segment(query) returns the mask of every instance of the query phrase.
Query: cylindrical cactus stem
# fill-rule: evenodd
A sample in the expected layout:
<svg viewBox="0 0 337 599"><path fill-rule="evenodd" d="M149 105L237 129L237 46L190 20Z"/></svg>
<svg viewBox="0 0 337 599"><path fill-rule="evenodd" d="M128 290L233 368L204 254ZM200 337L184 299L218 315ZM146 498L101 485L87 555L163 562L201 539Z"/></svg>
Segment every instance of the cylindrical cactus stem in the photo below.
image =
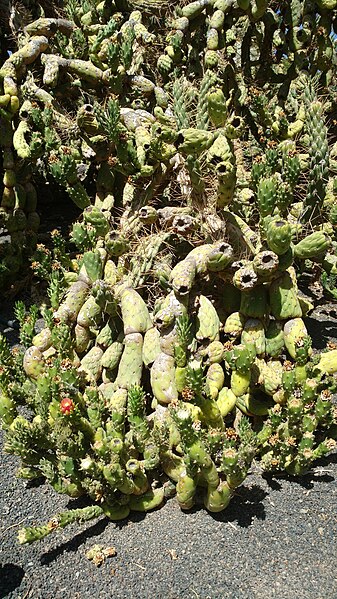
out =
<svg viewBox="0 0 337 599"><path fill-rule="evenodd" d="M258 276L261 281L269 281L277 270L279 265L279 259L276 253L268 250L257 253L253 260L253 267Z"/></svg>
<svg viewBox="0 0 337 599"><path fill-rule="evenodd" d="M174 290L178 295L187 295L190 291L193 285L195 279L196 273L196 263L194 257L187 257L177 264L172 270L170 276L171 283Z"/></svg>
<svg viewBox="0 0 337 599"><path fill-rule="evenodd" d="M299 318L293 318L289 320L285 323L284 328L284 340L285 346L288 352L293 359L296 359L298 346L302 344L306 339L310 339L307 329L302 318L298 317Z"/></svg>
<svg viewBox="0 0 337 599"><path fill-rule="evenodd" d="M143 351L143 361L145 366L151 366L155 360L161 352L160 343L160 333L157 328L153 327L148 329L144 336Z"/></svg>
<svg viewBox="0 0 337 599"><path fill-rule="evenodd" d="M121 294L119 296L119 300L120 304L125 335L132 333L145 333L152 325L147 306L142 298L134 289L128 288L122 290Z"/></svg>
<svg viewBox="0 0 337 599"><path fill-rule="evenodd" d="M266 354L273 358L277 358L282 352L284 347L284 342L283 323L279 321L275 320L270 320L266 332Z"/></svg>
<svg viewBox="0 0 337 599"><path fill-rule="evenodd" d="M212 342L207 346L205 354L208 358L209 364L218 363L220 364L222 361L224 352L224 348L223 344L219 341L216 340Z"/></svg>
<svg viewBox="0 0 337 599"><path fill-rule="evenodd" d="M215 244L214 248L209 252L207 259L207 269L212 272L216 272L223 271L230 264L231 264L234 258L234 254L233 249L231 245L223 242L218 243L220 244Z"/></svg>
<svg viewBox="0 0 337 599"><path fill-rule="evenodd" d="M134 495L141 495L147 491L149 487L149 482L145 473L142 468L141 462L136 459L132 458L127 461L125 466L126 470L131 476L133 483L134 487L133 492Z"/></svg>
<svg viewBox="0 0 337 599"><path fill-rule="evenodd" d="M102 309L96 302L94 297L91 294L84 303L81 308L77 316L77 324L81 326L86 328L93 327L97 327L100 323L102 319Z"/></svg>
<svg viewBox="0 0 337 599"><path fill-rule="evenodd" d="M285 255L289 249L291 241L292 235L291 226L289 222L278 217L273 217L268 220L266 218L265 230L267 243L270 250L274 252L279 256Z"/></svg>
<svg viewBox="0 0 337 599"><path fill-rule="evenodd" d="M212 303L206 296L200 295L199 298L199 307L197 315L197 323L196 338L199 340L208 339L211 341L217 340L219 335L220 325L220 320L215 308Z"/></svg>
<svg viewBox="0 0 337 599"><path fill-rule="evenodd" d="M158 488L152 489L139 496L131 496L129 502L129 506L132 511L136 511L145 512L155 509L161 506L164 500L165 496L165 490L162 486L162 488Z"/></svg>
<svg viewBox="0 0 337 599"><path fill-rule="evenodd" d="M101 362L103 354L103 350L95 345L82 359L79 369L80 372L85 372L88 378L94 381L98 381L102 373L102 366Z"/></svg>
<svg viewBox="0 0 337 599"><path fill-rule="evenodd" d="M217 208L223 208L229 205L234 197L234 193L236 181L236 168L231 164L233 163L227 161L216 164L216 172L218 180L217 193L217 197L216 202Z"/></svg>
<svg viewBox="0 0 337 599"><path fill-rule="evenodd" d="M186 314L185 300L182 300L177 297L174 292L170 292L166 297L164 301L160 302L160 309L156 311L153 318L154 322L159 329L166 329L172 325L173 325L176 319Z"/></svg>
<svg viewBox="0 0 337 599"><path fill-rule="evenodd" d="M337 349L333 349L326 352L322 352L320 355L320 359L316 367L321 373L326 374L335 374L337 371Z"/></svg>
<svg viewBox="0 0 337 599"><path fill-rule="evenodd" d="M101 361L102 368L106 368L110 370L114 370L118 365L118 364L123 352L123 344L122 340L119 341L117 340L110 345L106 350L102 356Z"/></svg>
<svg viewBox="0 0 337 599"><path fill-rule="evenodd" d="M305 260L314 258L314 259L319 261L323 259L324 255L327 251L331 244L331 240L329 236L322 231L317 231L307 236L298 243L294 245L294 257Z"/></svg>
<svg viewBox="0 0 337 599"><path fill-rule="evenodd" d="M24 356L23 365L24 370L27 376L33 379L37 379L41 375L45 368L45 363L42 352L35 346L31 346L31 347L27 349Z"/></svg>
<svg viewBox="0 0 337 599"><path fill-rule="evenodd" d="M264 318L268 313L268 297L267 288L263 285L258 285L252 289L242 290L241 297L240 312L248 317L255 318Z"/></svg>
<svg viewBox="0 0 337 599"><path fill-rule="evenodd" d="M30 36L35 36L40 35L45 36L48 38L55 35L57 31L65 35L70 35L76 27L75 23L73 21L61 18L40 18L30 23L24 27L24 33Z"/></svg>
<svg viewBox="0 0 337 599"><path fill-rule="evenodd" d="M51 330L48 328L44 328L41 332L35 335L32 340L32 344L39 349L39 351L43 352L51 347L52 343L52 339Z"/></svg>
<svg viewBox="0 0 337 599"><path fill-rule="evenodd" d="M3 428L5 429L10 426L18 414L14 401L3 391L0 391L0 421Z"/></svg>
<svg viewBox="0 0 337 599"><path fill-rule="evenodd" d="M142 355L143 341L143 336L139 333L132 333L125 335L124 342L124 349L119 364L118 372L115 383L116 386L128 389L134 385L140 385L143 365Z"/></svg>
<svg viewBox="0 0 337 599"><path fill-rule="evenodd" d="M103 273L106 256L106 252L97 250L85 252L82 259L83 261L83 266L88 277L91 283L94 283L97 279L101 279Z"/></svg>
<svg viewBox="0 0 337 599"><path fill-rule="evenodd" d="M3 77L4 81L4 94L8 93L12 96L17 96L16 73L22 65L32 64L40 54L48 48L49 42L46 36L40 35L42 36L34 36L30 39L29 39L25 45L10 56L3 65L0 70L0 77ZM9 82L7 78L11 78L11 84L8 86Z"/></svg>
<svg viewBox="0 0 337 599"><path fill-rule="evenodd" d="M112 505L107 502L103 502L101 506L104 513L110 520L115 521L123 520L127 518L130 513L130 509L128 504L122 504L116 503Z"/></svg>
<svg viewBox="0 0 337 599"><path fill-rule="evenodd" d="M236 311L231 313L227 318L224 324L224 333L230 337L235 339L241 335L244 329L244 326L247 319L241 312Z"/></svg>
<svg viewBox="0 0 337 599"><path fill-rule="evenodd" d="M231 389L227 387L223 387L220 391L216 402L222 417L225 418L235 407L237 398Z"/></svg>
<svg viewBox="0 0 337 599"><path fill-rule="evenodd" d="M191 509L194 504L194 498L196 491L197 487L197 483L195 478L187 474L186 470L180 475L176 486L176 490L177 494L176 497L179 505L181 509L186 510Z"/></svg>
<svg viewBox="0 0 337 599"><path fill-rule="evenodd" d="M233 497L234 493L233 489L229 487L227 481L221 481L217 487L208 486L206 496L204 500L204 504L207 510L213 513L216 513L225 510L228 506L232 497Z"/></svg>
<svg viewBox="0 0 337 599"><path fill-rule="evenodd" d="M206 374L206 381L205 383L207 392L214 401L218 396L219 392L222 388L224 384L225 377L224 372L220 364L216 363L212 363L209 367Z"/></svg>
<svg viewBox="0 0 337 599"><path fill-rule="evenodd" d="M150 373L151 379L151 385L153 393L158 402L162 404L168 404L178 399L178 392L175 380L175 361L173 357L161 352L153 362Z"/></svg>
<svg viewBox="0 0 337 599"><path fill-rule="evenodd" d="M129 388L128 393L127 416L136 446L139 450L144 451L145 443L149 438L150 432L148 423L146 420L146 398L145 393L142 388L138 386Z"/></svg>
<svg viewBox="0 0 337 599"><path fill-rule="evenodd" d="M252 264L248 264L236 270L236 272L234 273L232 281L235 287L236 287L242 291L253 289L258 283L258 277L254 269Z"/></svg>
<svg viewBox="0 0 337 599"><path fill-rule="evenodd" d="M203 151L208 149L212 144L214 139L214 135L212 132L206 131L199 129L187 128L189 129L180 129L176 142L177 147L179 152L185 156L191 155L195 156L199 156Z"/></svg>
<svg viewBox="0 0 337 599"><path fill-rule="evenodd" d="M293 279L290 269L289 269L276 279L270 284L269 291L270 307L272 316L278 320L292 319L302 316L302 311L298 296L297 286Z"/></svg>
<svg viewBox="0 0 337 599"><path fill-rule="evenodd" d="M249 390L251 378L251 374L250 371L245 373L233 370L231 374L230 387L232 391L236 397L241 397Z"/></svg>
<svg viewBox="0 0 337 599"><path fill-rule="evenodd" d="M72 510L54 515L47 524L43 526L21 528L18 532L18 540L20 544L30 543L43 538L60 528L63 528L72 523L88 521L101 516L104 512L101 506L95 505Z"/></svg>
<svg viewBox="0 0 337 599"><path fill-rule="evenodd" d="M263 324L261 320L257 319L250 318L246 320L241 336L241 341L244 345L249 344L253 344L257 355L263 355L265 352L266 343L265 345L265 329Z"/></svg>
<svg viewBox="0 0 337 599"><path fill-rule="evenodd" d="M78 314L88 295L90 291L89 284L85 281L79 280L74 283L70 287L67 292L65 300L62 302L58 309L54 314L54 318L58 319L62 322L75 322L77 318Z"/></svg>

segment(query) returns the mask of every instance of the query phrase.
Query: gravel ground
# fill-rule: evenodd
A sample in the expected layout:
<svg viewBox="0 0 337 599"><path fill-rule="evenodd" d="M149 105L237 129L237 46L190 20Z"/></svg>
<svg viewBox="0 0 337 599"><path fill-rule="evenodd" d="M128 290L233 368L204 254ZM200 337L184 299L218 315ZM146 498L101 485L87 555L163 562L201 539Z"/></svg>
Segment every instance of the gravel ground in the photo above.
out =
<svg viewBox="0 0 337 599"><path fill-rule="evenodd" d="M80 501L61 496L45 485L35 486L15 478L16 458L2 453L0 457L0 598L35 599L85 599L98 598L162 599L294 599L337 599L337 557L335 546L337 531L337 453L319 463L308 476L297 479L283 478L264 478L252 473L240 488L226 511L215 516L199 508L183 514L173 498L162 509L145 515L134 515L125 522L114 524L103 518L95 522L70 527L30 546L19 546L16 537L19 526L44 523L54 514L66 508L81 506ZM336 338L337 317L334 305L318 307L307 322L318 349L325 345L327 339ZM116 548L116 556L108 558L99 569L84 554L95 544ZM0 325L0 330L6 330L12 342L16 340L12 330ZM10 319L12 312L3 307L0 313Z"/></svg>

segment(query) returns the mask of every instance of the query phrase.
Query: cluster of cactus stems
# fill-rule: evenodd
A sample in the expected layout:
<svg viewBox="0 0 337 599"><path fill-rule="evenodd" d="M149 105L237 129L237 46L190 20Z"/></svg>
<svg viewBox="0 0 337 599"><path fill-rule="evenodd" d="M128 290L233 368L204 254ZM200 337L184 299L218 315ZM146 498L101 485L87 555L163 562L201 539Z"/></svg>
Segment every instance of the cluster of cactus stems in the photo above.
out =
<svg viewBox="0 0 337 599"><path fill-rule="evenodd" d="M21 458L18 476L28 479L43 477L58 492L74 497L86 495L93 505L54 516L46 525L20 529L19 542L33 542L68 524L105 515L113 520L126 518L131 510L148 511L175 493L182 510L201 502L211 513L224 510L247 475L254 459L264 471L300 475L308 471L314 461L336 448L337 409L332 397L336 390L337 349L331 346L316 355L304 319L314 306L298 291L297 275L310 261L324 273L323 284L330 292L337 273L336 242L337 206L337 148L330 145L327 114L334 112L336 100L334 42L337 8L335 0L276 2L264 0L200 0L170 5L149 0L86 2L66 1L62 13L49 17L41 9L39 18L17 31L15 47L0 68L0 114L3 178L0 223L10 240L1 245L0 281L17 274L34 247L33 272L48 281L49 304L40 309L46 326L36 334L37 309L16 305L21 347L10 350L5 338L0 336L0 417L5 433L4 450ZM72 226L68 243L54 230L52 250L38 243L39 224L37 182L42 180L59 188L82 212Z"/></svg>

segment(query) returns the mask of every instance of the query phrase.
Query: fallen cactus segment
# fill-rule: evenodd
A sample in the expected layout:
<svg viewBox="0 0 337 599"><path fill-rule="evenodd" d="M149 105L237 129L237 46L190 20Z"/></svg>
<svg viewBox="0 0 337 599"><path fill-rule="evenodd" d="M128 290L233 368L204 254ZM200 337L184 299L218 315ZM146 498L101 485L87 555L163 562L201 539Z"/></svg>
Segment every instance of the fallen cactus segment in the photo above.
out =
<svg viewBox="0 0 337 599"><path fill-rule="evenodd" d="M40 308L45 328L35 331L38 308L17 304L21 346L11 351L3 335L0 339L0 416L5 435L4 450L21 458L18 476L29 479L43 477L58 492L74 497L85 496L91 506L53 517L47 525L20 530L19 542L31 542L71 523L105 515L112 520L126 519L130 512L155 509L174 493L182 510L200 503L211 513L225 510L254 461L263 471L300 475L336 446L337 416L335 401L337 362L333 346L316 355L304 321L313 306L298 290L300 272L314 264L331 290L336 268L336 148L327 142L335 133L329 129L336 102L333 28L337 19L335 3L212 1L202 0L172 7L154 2L77 3L67 0L60 15L39 15L15 35L16 46L0 67L0 112L3 182L0 218L6 237L0 271L1 283L18 274L29 255L34 273L48 281L48 302ZM76 204L80 216L71 226L69 241L53 231L53 249L38 243L41 180Z"/></svg>

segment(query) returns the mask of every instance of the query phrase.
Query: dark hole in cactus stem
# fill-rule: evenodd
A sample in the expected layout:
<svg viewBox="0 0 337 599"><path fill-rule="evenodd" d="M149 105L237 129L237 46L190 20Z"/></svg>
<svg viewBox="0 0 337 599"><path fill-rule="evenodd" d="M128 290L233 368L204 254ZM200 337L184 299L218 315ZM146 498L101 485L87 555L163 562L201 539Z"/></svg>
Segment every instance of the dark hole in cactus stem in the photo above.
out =
<svg viewBox="0 0 337 599"><path fill-rule="evenodd" d="M249 283L253 280L251 275L247 274L243 276L242 277L242 283Z"/></svg>
<svg viewBox="0 0 337 599"><path fill-rule="evenodd" d="M223 164L219 166L217 170L218 170L219 173L225 173L227 170L227 166L224 164Z"/></svg>
<svg viewBox="0 0 337 599"><path fill-rule="evenodd" d="M28 111L24 110L23 110L20 112L20 116L24 119L28 118L29 116L29 115Z"/></svg>
<svg viewBox="0 0 337 599"><path fill-rule="evenodd" d="M53 34L54 33L57 31L57 27L56 23L53 23L53 21L50 25L50 30Z"/></svg>
<svg viewBox="0 0 337 599"><path fill-rule="evenodd" d="M233 119L232 123L231 123L233 127L238 127L240 124L240 118L237 117Z"/></svg>
<svg viewBox="0 0 337 599"><path fill-rule="evenodd" d="M148 215L148 209L146 208L141 208L139 211L139 216L142 218L146 218Z"/></svg>
<svg viewBox="0 0 337 599"><path fill-rule="evenodd" d="M146 143L143 145L144 150L148 150L150 148L150 144Z"/></svg>
<svg viewBox="0 0 337 599"><path fill-rule="evenodd" d="M179 134L176 140L175 145L180 145L184 140L184 136L181 134Z"/></svg>
<svg viewBox="0 0 337 599"><path fill-rule="evenodd" d="M179 286L178 293L181 295L183 295L189 292L189 288L186 286L181 286L180 288Z"/></svg>
<svg viewBox="0 0 337 599"><path fill-rule="evenodd" d="M273 262L273 260L271 256L263 256L262 261L265 264L269 264L267 263Z"/></svg>
<svg viewBox="0 0 337 599"><path fill-rule="evenodd" d="M226 243L223 243L218 246L218 251L221 253L226 253L231 251L231 247L230 245Z"/></svg>
<svg viewBox="0 0 337 599"><path fill-rule="evenodd" d="M93 106L89 104L85 104L83 107L84 110L88 113L94 112L93 111Z"/></svg>

